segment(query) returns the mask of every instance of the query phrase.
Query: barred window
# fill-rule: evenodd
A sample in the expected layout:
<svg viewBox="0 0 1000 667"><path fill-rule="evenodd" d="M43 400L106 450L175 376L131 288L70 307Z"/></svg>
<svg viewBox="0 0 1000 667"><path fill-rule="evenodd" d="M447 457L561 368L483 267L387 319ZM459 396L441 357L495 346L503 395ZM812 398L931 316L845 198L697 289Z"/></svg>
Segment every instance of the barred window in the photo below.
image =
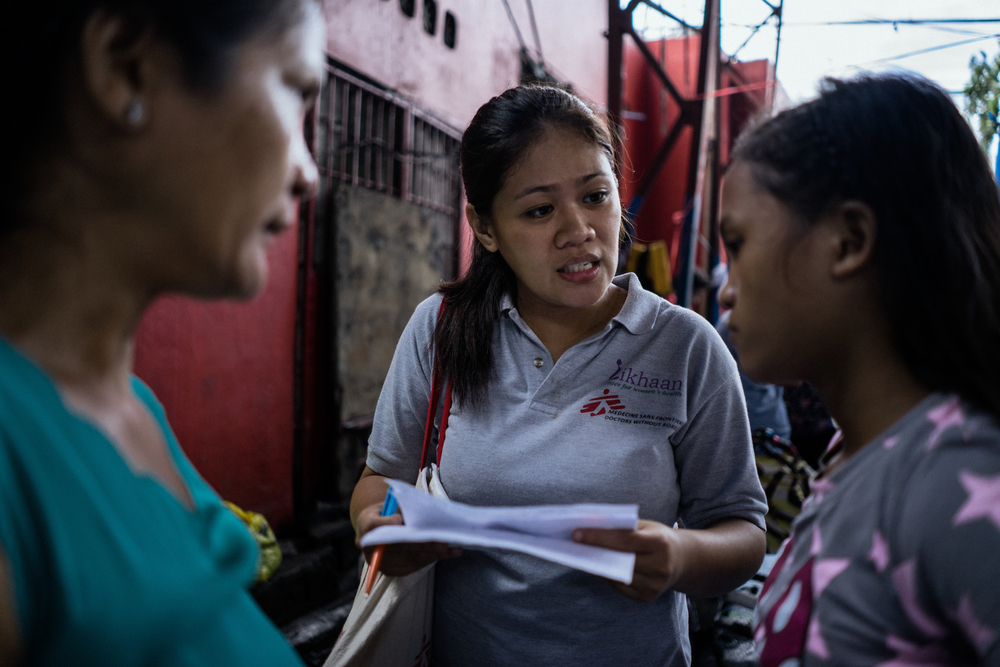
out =
<svg viewBox="0 0 1000 667"><path fill-rule="evenodd" d="M387 193L396 197L451 214L458 214L460 191L458 152L461 137L460 133L392 92L380 88L332 65L328 65L316 126L316 159L322 176L353 185Z"/></svg>

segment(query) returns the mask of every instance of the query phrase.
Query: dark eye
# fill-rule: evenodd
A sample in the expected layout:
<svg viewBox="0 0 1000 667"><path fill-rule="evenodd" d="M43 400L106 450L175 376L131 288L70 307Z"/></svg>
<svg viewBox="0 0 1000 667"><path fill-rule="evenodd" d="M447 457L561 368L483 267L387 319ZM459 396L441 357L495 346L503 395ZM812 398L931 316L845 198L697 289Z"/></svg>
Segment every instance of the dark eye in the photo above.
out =
<svg viewBox="0 0 1000 667"><path fill-rule="evenodd" d="M742 245L742 239L736 238L731 238L722 240L727 253L731 257L735 257L738 253Z"/></svg>
<svg viewBox="0 0 1000 667"><path fill-rule="evenodd" d="M604 202L609 196L608 192L603 190L599 191L596 191L587 195L584 199L585 202L591 204L596 204Z"/></svg>
<svg viewBox="0 0 1000 667"><path fill-rule="evenodd" d="M525 216L535 219L539 219L544 217L551 213L554 208L550 205L545 205L533 208L525 212Z"/></svg>

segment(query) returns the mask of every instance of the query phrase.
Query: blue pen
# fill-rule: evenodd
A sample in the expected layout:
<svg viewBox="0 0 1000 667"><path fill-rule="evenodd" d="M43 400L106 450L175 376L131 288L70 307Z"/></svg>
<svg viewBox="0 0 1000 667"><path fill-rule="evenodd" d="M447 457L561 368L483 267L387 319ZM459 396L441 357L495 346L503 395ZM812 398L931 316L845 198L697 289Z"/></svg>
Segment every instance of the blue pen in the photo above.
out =
<svg viewBox="0 0 1000 667"><path fill-rule="evenodd" d="M377 574L384 549L384 545L377 545L372 555L365 583L365 595L369 594L373 586ZM384 503L381 512L381 516L390 516L396 512L398 507L398 503L390 487L387 491Z"/></svg>
<svg viewBox="0 0 1000 667"><path fill-rule="evenodd" d="M387 492L381 513L381 516L389 516L395 513L398 507L398 503L390 487Z"/></svg>

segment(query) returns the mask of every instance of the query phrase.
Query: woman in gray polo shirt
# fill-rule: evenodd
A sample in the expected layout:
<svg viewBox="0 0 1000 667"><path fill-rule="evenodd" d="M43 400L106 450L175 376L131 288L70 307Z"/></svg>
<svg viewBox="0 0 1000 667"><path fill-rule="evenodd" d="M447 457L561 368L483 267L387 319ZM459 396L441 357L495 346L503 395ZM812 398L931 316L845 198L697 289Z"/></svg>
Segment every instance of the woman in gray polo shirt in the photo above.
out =
<svg viewBox="0 0 1000 667"><path fill-rule="evenodd" d="M753 463L745 405L735 363L709 322L644 290L634 275L615 276L622 224L611 138L604 122L582 100L554 87L513 88L482 106L462 139L462 172L469 203L466 213L476 239L470 271L419 306L403 333L378 404L365 473L353 493L352 515L358 534L401 518L379 516L388 478L416 478L433 373L453 382L453 400L441 464L443 483L452 499L475 505L507 506L583 502L639 503L641 520L637 531L578 531L577 540L637 554L633 583L625 586L518 553L499 551L456 552L437 544L388 547L381 571L398 576L437 560L433 657L440 666L593 665L673 666L689 664L685 594L717 595L740 584L756 571L764 554L763 514L766 506Z"/></svg>

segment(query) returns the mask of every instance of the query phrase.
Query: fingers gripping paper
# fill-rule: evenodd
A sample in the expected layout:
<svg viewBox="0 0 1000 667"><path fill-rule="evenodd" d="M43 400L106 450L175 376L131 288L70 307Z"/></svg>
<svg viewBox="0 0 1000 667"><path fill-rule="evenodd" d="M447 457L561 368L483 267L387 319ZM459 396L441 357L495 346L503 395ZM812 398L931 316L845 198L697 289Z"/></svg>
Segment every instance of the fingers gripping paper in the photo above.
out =
<svg viewBox="0 0 1000 667"><path fill-rule="evenodd" d="M404 482L392 481L390 485L401 510L406 525L378 527L361 538L361 547L379 544L410 542L441 542L469 548L496 548L517 551L627 584L631 583L636 555L572 542L572 532L578 528L591 528L636 530L638 522L638 505L580 504L504 508L471 506L428 494Z"/></svg>

